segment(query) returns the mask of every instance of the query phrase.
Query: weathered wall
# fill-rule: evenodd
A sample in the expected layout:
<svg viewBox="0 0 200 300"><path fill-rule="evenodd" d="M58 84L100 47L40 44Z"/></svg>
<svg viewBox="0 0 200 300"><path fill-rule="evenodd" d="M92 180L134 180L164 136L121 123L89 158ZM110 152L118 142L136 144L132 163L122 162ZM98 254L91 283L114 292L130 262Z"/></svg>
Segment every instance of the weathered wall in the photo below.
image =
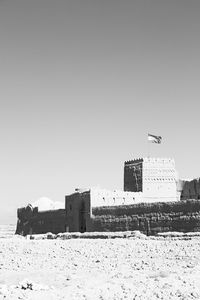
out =
<svg viewBox="0 0 200 300"><path fill-rule="evenodd" d="M162 201L177 201L177 190L176 181L177 177L175 167L175 163L173 159L167 158L143 158L143 191L144 197L149 198L149 202L151 202L151 198L162 198Z"/></svg>
<svg viewBox="0 0 200 300"><path fill-rule="evenodd" d="M48 232L55 233L65 232L65 210L63 209L58 209L60 210L56 210L40 212L31 219L30 223L32 227L32 233L44 233Z"/></svg>
<svg viewBox="0 0 200 300"><path fill-rule="evenodd" d="M198 178L190 181L186 181L182 180L179 184L181 185L181 198L182 200L187 199L200 199L200 178Z"/></svg>
<svg viewBox="0 0 200 300"><path fill-rule="evenodd" d="M33 234L37 233L38 234L42 233L51 232L56 234L65 231L65 209L54 210L50 211L38 212L37 208L33 209L29 206L27 206L27 207L19 209L18 210L18 219L17 223L16 234L26 235L29 234Z"/></svg>
<svg viewBox="0 0 200 300"><path fill-rule="evenodd" d="M159 232L172 231L180 231L184 232L193 231L200 231L200 201L191 200L189 201L163 203L145 203L133 205L113 207L101 207L92 209L92 219L90 231L114 231L137 230L149 235L153 235Z"/></svg>
<svg viewBox="0 0 200 300"><path fill-rule="evenodd" d="M90 191L89 191L81 193L79 192L66 196L65 199L66 219L66 231L73 232L83 232L87 231L87 227L90 226Z"/></svg>
<svg viewBox="0 0 200 300"><path fill-rule="evenodd" d="M143 159L134 159L136 160L127 161L125 162L124 167L124 191L135 192L142 192L142 167Z"/></svg>
<svg viewBox="0 0 200 300"><path fill-rule="evenodd" d="M129 192L143 192L143 202L158 202L161 198L163 202L174 201L178 200L177 188L176 179L177 181L177 176L175 168L175 163L173 159L167 158L143 158L125 162L124 167L124 191Z"/></svg>
<svg viewBox="0 0 200 300"><path fill-rule="evenodd" d="M132 204L141 203L143 199L143 194L140 192L136 193L136 192L113 191L106 190L104 189L103 189L94 188L90 189L91 207L110 206L128 205Z"/></svg>
<svg viewBox="0 0 200 300"><path fill-rule="evenodd" d="M170 196L171 195L164 194L160 196L159 195L155 196L148 196L141 192L137 192L115 191L110 191L108 190L94 188L90 190L91 206L93 207L112 206L127 205L131 205L141 203L165 202L173 201L177 201L180 199L179 198L176 193L176 189L174 194Z"/></svg>

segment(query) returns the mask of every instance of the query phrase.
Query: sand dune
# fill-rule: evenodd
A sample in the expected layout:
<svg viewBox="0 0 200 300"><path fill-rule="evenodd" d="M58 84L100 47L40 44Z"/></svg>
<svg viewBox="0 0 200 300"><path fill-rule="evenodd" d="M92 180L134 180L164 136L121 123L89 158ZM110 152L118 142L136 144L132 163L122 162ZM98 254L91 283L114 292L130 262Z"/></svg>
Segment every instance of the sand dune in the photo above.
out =
<svg viewBox="0 0 200 300"><path fill-rule="evenodd" d="M0 239L0 299L97 299L200 299L200 238L195 236L190 239L155 238L91 239L47 240L30 240L18 236L8 239Z"/></svg>

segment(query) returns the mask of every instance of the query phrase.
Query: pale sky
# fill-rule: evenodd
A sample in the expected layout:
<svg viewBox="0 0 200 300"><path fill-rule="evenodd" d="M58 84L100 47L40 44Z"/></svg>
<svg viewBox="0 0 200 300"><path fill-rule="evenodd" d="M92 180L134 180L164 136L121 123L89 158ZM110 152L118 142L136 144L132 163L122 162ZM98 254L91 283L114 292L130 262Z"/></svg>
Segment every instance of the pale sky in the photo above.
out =
<svg viewBox="0 0 200 300"><path fill-rule="evenodd" d="M147 132L163 136L163 143L159 145L151 145L150 155L158 157L171 157L175 159L177 169L181 178L192 178L200 176L199 134L200 84L200 0L186 0L100 0L0 0L0 139L1 143L0 168L0 224L16 222L16 209L43 196L56 201L63 201L66 194L73 192L74 188L96 186L109 189L123 189L123 164L125 160L147 156Z"/></svg>

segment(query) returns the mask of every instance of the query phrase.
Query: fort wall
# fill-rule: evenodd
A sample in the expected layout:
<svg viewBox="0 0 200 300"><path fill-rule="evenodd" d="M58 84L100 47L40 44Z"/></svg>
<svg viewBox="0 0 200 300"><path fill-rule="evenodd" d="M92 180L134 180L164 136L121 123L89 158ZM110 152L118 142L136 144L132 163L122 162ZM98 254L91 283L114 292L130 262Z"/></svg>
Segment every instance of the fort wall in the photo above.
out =
<svg viewBox="0 0 200 300"><path fill-rule="evenodd" d="M37 208L33 208L29 205L26 207L18 209L18 219L17 223L16 234L26 235L29 234L40 234L48 232L51 232L56 234L65 231L65 220L66 218L65 209L52 210L39 212Z"/></svg>
<svg viewBox="0 0 200 300"><path fill-rule="evenodd" d="M80 193L80 192L73 193L75 194L67 195L65 198L66 221L66 231L69 232L83 232L88 231L88 229L90 225L91 207L90 200L90 191Z"/></svg>
<svg viewBox="0 0 200 300"><path fill-rule="evenodd" d="M186 232L193 231L200 231L200 201L191 200L187 201L162 203L143 203L132 205L101 207L92 208L92 219L90 231L115 231L138 230L148 235L154 235L159 232L174 231Z"/></svg>
<svg viewBox="0 0 200 300"><path fill-rule="evenodd" d="M38 207L29 206L18 209L18 220L16 233L25 235L29 234L50 232L55 233L63 232L116 231L139 230L146 234L154 234L165 231L200 231L200 201L196 200L200 198L200 179L196 179L191 181L181 181L177 184L175 164L173 159L159 158L141 158L125 162L124 167L124 191L111 191L103 189L98 189L78 190L74 193L65 197L65 209L61 209L45 211L38 211ZM180 193L182 201L178 201ZM197 199L186 201L183 199ZM52 203L47 200L47 204Z"/></svg>
<svg viewBox="0 0 200 300"><path fill-rule="evenodd" d="M16 233L24 235L31 234L36 234L51 232L56 234L62 232L68 231L70 232L117 231L138 230L148 235L154 235L159 232L174 231L186 232L193 231L200 231L200 200L185 200L177 202L159 203L143 203L124 205L107 206L95 207L91 207L90 202L90 191L82 193L76 193L66 197L66 210L63 209L50 211L38 212L36 208L32 212L29 206L18 210L18 220ZM73 206L70 208L71 202Z"/></svg>
<svg viewBox="0 0 200 300"><path fill-rule="evenodd" d="M199 178L189 181L183 180L179 183L181 186L181 198L182 200L189 199L200 199L200 178Z"/></svg>
<svg viewBox="0 0 200 300"><path fill-rule="evenodd" d="M90 189L91 206L93 207L112 206L126 205L138 203L142 201L142 193L140 192L136 193L136 192L113 191L108 190L104 189L100 189L92 188L94 189Z"/></svg>

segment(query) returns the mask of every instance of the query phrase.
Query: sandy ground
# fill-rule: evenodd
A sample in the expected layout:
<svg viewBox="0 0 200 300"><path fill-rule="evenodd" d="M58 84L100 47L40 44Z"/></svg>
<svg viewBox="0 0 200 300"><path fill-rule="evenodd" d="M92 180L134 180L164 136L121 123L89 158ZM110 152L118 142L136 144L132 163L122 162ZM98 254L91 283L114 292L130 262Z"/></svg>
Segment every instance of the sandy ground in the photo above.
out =
<svg viewBox="0 0 200 300"><path fill-rule="evenodd" d="M200 299L200 237L194 237L190 239L151 238L83 239L57 240L28 240L20 236L7 239L0 239L0 299L71 299L170 299Z"/></svg>

